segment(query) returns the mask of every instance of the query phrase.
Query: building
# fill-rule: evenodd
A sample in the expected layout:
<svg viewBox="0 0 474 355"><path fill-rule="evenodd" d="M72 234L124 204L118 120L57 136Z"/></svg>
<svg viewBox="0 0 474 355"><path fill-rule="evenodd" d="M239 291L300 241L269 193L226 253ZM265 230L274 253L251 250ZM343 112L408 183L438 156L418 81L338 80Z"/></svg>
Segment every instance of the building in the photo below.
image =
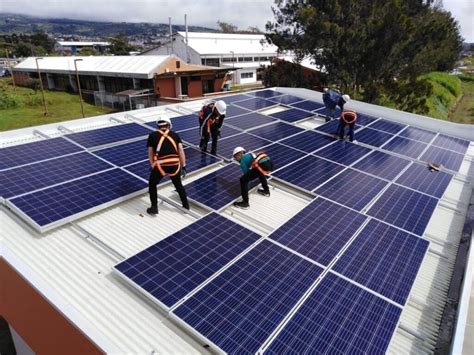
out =
<svg viewBox="0 0 474 355"><path fill-rule="evenodd" d="M107 52L110 48L110 42L98 42L76 41L57 41L54 47L56 52L60 52L65 54L76 55L80 50L85 48L92 49L101 53Z"/></svg>
<svg viewBox="0 0 474 355"><path fill-rule="evenodd" d="M170 105L21 129L0 133L0 162L3 175L10 170L6 165L15 164L33 177L18 200L41 207L30 210L48 218L47 224L64 217L46 211L67 208L74 214L42 233L16 207L14 199L5 196L15 187L24 188L13 179L2 179L0 259L0 312L18 337L35 353L100 354L149 354L158 353L205 354L217 352L219 346L271 346L281 333L296 323L300 310L323 285L335 293L311 305L304 322L318 319L300 331L308 342L298 351L313 354L312 343L345 353L357 346L360 353L416 354L433 352L471 354L473 325L466 320L474 314L472 226L472 184L474 173L474 126L457 124L355 101L349 103L360 115L356 145L332 139L335 121L325 124L321 93L296 88L276 88L224 97L230 108L224 124L216 158L195 150L196 114L204 100ZM173 186L166 182L159 187L159 215L153 218L143 213L149 204L145 181L149 167L145 147L146 133L151 132L157 115L169 114L186 147L189 173L184 182L191 200L191 211L182 211ZM239 166L229 162L229 151L243 140L249 149L261 149L272 155L277 165L270 181L271 197L264 197L250 190L251 209L238 210L219 198L203 201L209 191L212 196L237 198L231 186L238 184ZM103 173L85 171L94 168L93 164L70 170L80 156L116 162L106 171L130 171L135 179L141 179L143 188L139 193L100 206L84 192L78 200L64 204L75 192L75 184ZM137 283L153 276L147 267L160 263L173 281L158 281L183 297L176 307L167 308L143 286L134 285L115 268L126 260L139 268ZM24 160L41 164L35 145L61 139L90 146L87 151L63 152L64 172L55 164L22 167ZM181 245L158 258L142 261L138 255L173 234L179 242L178 230L200 238ZM214 305L194 314L197 319L213 315L195 329L182 320L183 304L215 301ZM286 279L288 275L324 266L324 273L312 276L310 285ZM242 268L242 262L256 248L267 245L280 252L261 255L250 268ZM432 150L448 169L439 173L428 171L424 154ZM283 239L276 243L273 234L296 217L287 245ZM54 190L67 184L66 194L55 194L52 202L29 195L50 196L43 184L47 179ZM227 252L237 245L241 254L217 271L212 271ZM375 233L365 241L363 231L376 221L392 233ZM388 197L385 209L376 206L393 189L405 189L404 198ZM200 223L214 216L227 222L219 232L211 223L205 229ZM354 258L348 273L335 269L346 254ZM326 186L334 191L333 200L322 192L314 193L312 186ZM193 289L199 261L206 281ZM120 129L132 127L134 133L143 128L145 133L131 139ZM317 165L292 170L302 159L318 161ZM224 232L218 246L200 242ZM377 214L394 212L402 218L390 222ZM234 166L234 174L226 178L212 174ZM424 211L434 192L441 196L430 208L431 216ZM254 280L235 292L231 281ZM305 214L317 202L322 200L328 208ZM220 298L209 288L229 276L228 283L217 289ZM108 191L121 185L115 178L101 186ZM202 179L207 180L201 196L192 189ZM393 300L393 289L404 292L407 301ZM331 261L311 262L314 255L324 257L331 253ZM352 149L346 160L338 151L341 146ZM200 260L201 247L209 245L211 252ZM246 250L244 243L252 242L257 233L262 238ZM73 176L67 182L50 181L65 175ZM317 235L307 244L296 238ZM204 332L217 334L219 338L205 339ZM363 350L372 343L377 348L372 352ZM184 285L194 291L180 295ZM420 205L408 201L418 195ZM224 205L219 209L210 208L210 203ZM224 312L232 312L232 317L221 319ZM346 208L362 202L367 207ZM227 273L234 264L237 274ZM339 278L336 285L324 281ZM203 298L203 287L211 293ZM411 229L420 223L427 228ZM284 290L294 290L290 298ZM122 136L109 135L121 130ZM462 146L464 154L454 152ZM278 135L281 130L292 136ZM332 170L336 175L323 177ZM425 246L421 255L417 246ZM290 171L286 176L278 171ZM303 296L300 288L308 290Z"/></svg>
<svg viewBox="0 0 474 355"><path fill-rule="evenodd" d="M246 84L261 81L261 74L263 67L270 65L273 58L277 56L277 47L267 42L263 34L232 34L187 32L188 44L186 44L186 32L177 32L173 37L172 46L169 42L159 47L146 51L142 55L158 55L174 54L181 58L186 59L192 64L196 64L207 65L232 69L239 67L240 69L236 70L233 79L234 84Z"/></svg>
<svg viewBox="0 0 474 355"><path fill-rule="evenodd" d="M110 105L118 109L125 109L136 108L138 104L147 106L154 106L157 100L171 100L179 98L194 98L221 91L222 84L226 69L200 65L187 64L181 59L173 55L160 55L156 56L100 56L78 57L46 57L39 59L32 57L26 59L13 68L15 82L20 85L26 85L31 78L38 79L37 63L45 88L52 90L77 92L76 65L84 98L91 102Z"/></svg>

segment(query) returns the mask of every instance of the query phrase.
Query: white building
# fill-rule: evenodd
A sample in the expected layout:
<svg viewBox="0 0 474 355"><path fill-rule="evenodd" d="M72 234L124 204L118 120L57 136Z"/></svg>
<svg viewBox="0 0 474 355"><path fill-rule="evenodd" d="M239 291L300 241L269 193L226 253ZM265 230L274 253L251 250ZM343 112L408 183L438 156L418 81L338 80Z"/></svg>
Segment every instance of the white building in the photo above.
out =
<svg viewBox="0 0 474 355"><path fill-rule="evenodd" d="M174 35L172 43L168 43L161 46L142 53L142 55L153 55L174 54L182 58L186 58L189 63L233 68L238 67L233 79L234 84L246 84L256 82L261 80L261 67L270 65L272 58L276 57L278 48L274 45L268 43L263 34L236 34L208 33L188 32L188 45L186 45L186 32L179 32Z"/></svg>
<svg viewBox="0 0 474 355"><path fill-rule="evenodd" d="M80 50L84 48L90 48L98 51L103 52L107 51L110 46L110 42L96 42L74 41L57 41L55 45L55 50L62 52L69 52L75 54Z"/></svg>

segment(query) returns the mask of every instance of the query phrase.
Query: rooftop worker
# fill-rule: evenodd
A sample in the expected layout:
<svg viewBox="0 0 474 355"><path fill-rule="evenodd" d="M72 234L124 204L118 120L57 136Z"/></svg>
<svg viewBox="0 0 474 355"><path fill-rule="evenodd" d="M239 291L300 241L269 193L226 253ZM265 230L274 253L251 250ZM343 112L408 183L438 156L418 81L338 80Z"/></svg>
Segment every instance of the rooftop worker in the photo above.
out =
<svg viewBox="0 0 474 355"><path fill-rule="evenodd" d="M323 95L323 101L326 108L326 122L335 119L336 112L336 108L338 105L342 112L344 109L344 104L350 101L350 97L346 94L341 96L340 94L335 91L325 88Z"/></svg>
<svg viewBox="0 0 474 355"><path fill-rule="evenodd" d="M344 139L345 128L346 124L349 128L349 138L352 143L354 140L354 129L355 123L357 119L357 115L356 112L349 110L344 110L341 114L339 121L338 131L339 137L340 139Z"/></svg>
<svg viewBox="0 0 474 355"><path fill-rule="evenodd" d="M209 141L209 137L212 136L211 154L215 155L217 150L217 142L225 116L227 106L225 102L220 100L216 102L211 102L204 104L199 113L200 138L200 148L203 152L207 151L207 146Z"/></svg>
<svg viewBox="0 0 474 355"><path fill-rule="evenodd" d="M167 117L159 117L157 121L157 130L149 135L147 143L148 156L151 167L149 182L149 191L151 207L147 209L147 213L153 215L158 213L157 200L158 200L157 191L157 185L165 175L169 175L180 197L184 209L189 209L189 205L186 193L181 180L186 174L186 163L184 149L179 135L171 130L171 120Z"/></svg>
<svg viewBox="0 0 474 355"><path fill-rule="evenodd" d="M258 193L269 198L270 194L266 175L270 174L273 169L273 163L269 156L262 152L257 153L259 154L250 153L246 153L244 147L236 147L233 152L234 159L239 162L242 170L244 174L240 178L240 182L242 201L234 202L235 207L246 209L249 208L248 186L249 182L258 178L263 188L257 190Z"/></svg>

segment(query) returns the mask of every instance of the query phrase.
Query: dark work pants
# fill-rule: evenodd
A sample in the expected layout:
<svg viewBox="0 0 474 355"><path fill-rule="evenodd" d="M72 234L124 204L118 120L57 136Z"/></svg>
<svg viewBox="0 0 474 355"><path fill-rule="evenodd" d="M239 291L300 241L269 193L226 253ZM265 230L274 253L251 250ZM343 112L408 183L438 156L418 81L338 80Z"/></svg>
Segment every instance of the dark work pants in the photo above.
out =
<svg viewBox="0 0 474 355"><path fill-rule="evenodd" d="M350 124L345 123L344 120L340 119L339 120L338 132L340 140L341 139L344 139L345 127L347 124L349 127L349 138L351 142L353 141L354 137L354 130L355 122Z"/></svg>
<svg viewBox="0 0 474 355"><path fill-rule="evenodd" d="M258 178L259 179L263 189L268 193L269 189L266 176L256 169L250 169L247 173L243 174L240 179L241 193L243 201L243 202L247 203L249 202L248 191L248 186L249 182Z"/></svg>
<svg viewBox="0 0 474 355"><path fill-rule="evenodd" d="M326 106L326 115L325 122L328 122L335 119L336 117L336 107L332 108Z"/></svg>
<svg viewBox="0 0 474 355"><path fill-rule="evenodd" d="M211 154L216 154L217 149L218 133L219 129L216 123L210 126L210 135L206 128L205 130L204 128L204 134L201 138L200 146L201 150L206 151L207 147L210 137L212 137Z"/></svg>
<svg viewBox="0 0 474 355"><path fill-rule="evenodd" d="M149 194L150 198L151 206L157 207L157 198L158 200L157 191L157 185L161 180L164 176L160 172L158 169L155 168L151 170L149 180ZM183 208L189 209L189 204L187 198L186 192L182 184L180 172L172 177L170 177L172 182L180 197L182 204Z"/></svg>

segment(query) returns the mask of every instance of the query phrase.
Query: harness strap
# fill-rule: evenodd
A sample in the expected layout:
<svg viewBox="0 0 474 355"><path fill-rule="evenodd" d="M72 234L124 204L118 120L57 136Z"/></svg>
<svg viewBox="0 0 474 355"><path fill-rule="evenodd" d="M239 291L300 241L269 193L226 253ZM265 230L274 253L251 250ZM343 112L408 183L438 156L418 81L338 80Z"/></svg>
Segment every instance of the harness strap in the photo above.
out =
<svg viewBox="0 0 474 355"><path fill-rule="evenodd" d="M271 170L264 170L259 164L265 161L270 159L266 153L262 152L260 153L257 154L259 155L251 154L254 156L254 160L252 162L251 167L252 169L256 169L262 173L264 175L269 175L271 172Z"/></svg>
<svg viewBox="0 0 474 355"><path fill-rule="evenodd" d="M347 124L351 124L355 122L357 118L357 114L353 111L343 111L341 115L341 119Z"/></svg>
<svg viewBox="0 0 474 355"><path fill-rule="evenodd" d="M179 171L181 167L177 144L169 135L169 128L164 131L159 131L161 135L159 142L156 149L156 153L154 158L153 167L158 169L162 176L168 175L171 176L175 176ZM175 150L176 154L171 154L161 157L159 154L163 143L166 138L171 143ZM169 167L176 166L176 170L172 173L167 173L163 170L162 166Z"/></svg>

